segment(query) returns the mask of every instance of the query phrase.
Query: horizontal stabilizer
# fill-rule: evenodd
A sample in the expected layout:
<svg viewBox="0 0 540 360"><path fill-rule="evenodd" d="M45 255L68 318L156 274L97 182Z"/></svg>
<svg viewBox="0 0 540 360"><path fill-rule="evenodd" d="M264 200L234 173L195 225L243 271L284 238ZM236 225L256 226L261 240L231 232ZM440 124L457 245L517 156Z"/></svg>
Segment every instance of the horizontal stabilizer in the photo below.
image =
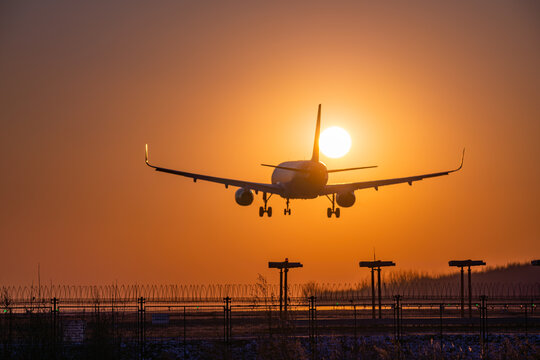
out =
<svg viewBox="0 0 540 360"><path fill-rule="evenodd" d="M357 167L351 168L339 169L329 170L326 172L331 173L340 172L344 171L357 170L362 169L375 168L379 166L365 166L363 167Z"/></svg>

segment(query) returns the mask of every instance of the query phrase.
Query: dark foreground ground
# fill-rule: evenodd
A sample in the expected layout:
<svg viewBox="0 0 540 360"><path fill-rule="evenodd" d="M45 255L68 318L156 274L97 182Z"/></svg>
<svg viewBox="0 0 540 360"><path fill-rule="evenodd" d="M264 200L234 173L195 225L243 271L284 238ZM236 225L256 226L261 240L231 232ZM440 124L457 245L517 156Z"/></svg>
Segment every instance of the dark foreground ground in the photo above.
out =
<svg viewBox="0 0 540 360"><path fill-rule="evenodd" d="M45 348L36 348L31 344L15 346L7 353L3 347L0 353L1 359L90 359L189 359L193 360L214 359L239 359L243 360L290 359L300 360L307 359L333 360L346 359L490 359L518 360L523 359L540 359L540 335L517 335L495 334L489 336L487 344L483 347L477 335L445 335L442 341L436 337L424 335L406 335L399 344L388 336L363 336L356 338L348 336L318 336L316 345L308 338L292 338L278 336L247 340L235 340L227 347L223 341L213 340L194 340L186 342L171 340L164 341L147 339L144 350L135 343L110 344L106 342L65 346L55 352ZM141 358L141 350L145 352Z"/></svg>
<svg viewBox="0 0 540 360"><path fill-rule="evenodd" d="M292 306L286 314L281 314L270 307L240 304L231 306L217 304L211 305L139 304L139 307L119 306L109 309L96 305L67 304L59 306L31 308L20 306L8 306L0 314L0 359L193 359L251 359L255 360L276 359L313 360L352 359L540 359L540 320L535 302L530 300L526 303L490 302L487 307L483 302L462 312L458 304L447 302L438 304L415 302L385 305L379 314L381 318L373 318L372 309L359 305L319 304L316 308L303 304ZM487 342L481 343L481 335L487 336Z"/></svg>

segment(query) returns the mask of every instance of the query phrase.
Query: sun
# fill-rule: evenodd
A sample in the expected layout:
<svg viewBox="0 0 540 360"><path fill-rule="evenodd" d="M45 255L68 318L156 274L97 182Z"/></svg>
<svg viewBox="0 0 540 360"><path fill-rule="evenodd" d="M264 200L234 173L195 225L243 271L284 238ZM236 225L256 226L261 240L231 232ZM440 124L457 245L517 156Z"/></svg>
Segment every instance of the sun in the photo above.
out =
<svg viewBox="0 0 540 360"><path fill-rule="evenodd" d="M351 139L347 131L342 128L334 126L326 129L322 132L320 136L319 143L320 149L325 156L332 158L337 158L341 157L345 155L349 152L351 145Z"/></svg>

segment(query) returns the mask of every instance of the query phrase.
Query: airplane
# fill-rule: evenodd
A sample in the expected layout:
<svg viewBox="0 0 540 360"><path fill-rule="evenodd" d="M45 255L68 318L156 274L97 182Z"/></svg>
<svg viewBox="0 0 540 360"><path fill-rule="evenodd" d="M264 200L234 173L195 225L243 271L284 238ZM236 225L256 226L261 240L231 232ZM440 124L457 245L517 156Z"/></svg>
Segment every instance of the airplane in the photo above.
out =
<svg viewBox="0 0 540 360"><path fill-rule="evenodd" d="M273 195L278 195L287 200L283 215L291 215L290 199L312 199L322 196L326 196L332 204L327 209L327 217L331 218L333 214L338 219L341 213L340 208L336 207L336 203L345 209L354 205L356 198L354 192L361 189L372 188L378 191L378 187L395 184L408 183L411 187L413 182L428 178L441 176L456 172L462 169L465 149L463 151L460 165L456 169L433 173L398 178L346 183L328 184L328 174L332 173L355 170L373 168L378 166L368 166L328 170L325 164L319 160L319 142L321 115L321 107L319 103L312 156L311 160L286 161L278 165L260 164L264 166L274 168L271 178L271 183L261 183L230 179L192 173L155 166L150 164L148 158L148 143L145 149L145 161L147 165L157 171L191 178L194 182L200 180L223 184L227 188L231 186L240 188L235 192L235 200L238 205L245 206L251 205L254 199L254 194L261 192L264 205L259 207L259 216L263 217L266 212L268 217L272 217L272 207L268 206L268 202Z"/></svg>

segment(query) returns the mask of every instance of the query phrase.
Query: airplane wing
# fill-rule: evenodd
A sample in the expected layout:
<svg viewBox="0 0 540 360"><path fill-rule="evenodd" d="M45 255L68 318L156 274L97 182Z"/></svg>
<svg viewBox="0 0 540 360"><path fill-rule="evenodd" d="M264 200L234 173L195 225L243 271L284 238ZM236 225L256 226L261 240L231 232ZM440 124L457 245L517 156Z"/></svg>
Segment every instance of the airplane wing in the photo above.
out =
<svg viewBox="0 0 540 360"><path fill-rule="evenodd" d="M157 171L192 178L194 182L200 180L218 183L225 185L226 189L229 186L240 187L253 190L257 192L260 191L273 194L281 195L282 189L280 186L273 184L258 183L224 178L192 173L170 169L155 166L150 164L148 160L148 147L146 144L145 155L145 162L149 167L153 168Z"/></svg>
<svg viewBox="0 0 540 360"><path fill-rule="evenodd" d="M378 187L383 186L402 183L407 183L411 186L413 182L424 179L446 175L458 171L462 168L465 150L464 148L460 166L457 168L452 170L434 173L399 178L378 180L352 183L334 184L326 185L323 191L320 195L326 195L340 193L351 192L357 190L368 188L374 188L378 191Z"/></svg>

